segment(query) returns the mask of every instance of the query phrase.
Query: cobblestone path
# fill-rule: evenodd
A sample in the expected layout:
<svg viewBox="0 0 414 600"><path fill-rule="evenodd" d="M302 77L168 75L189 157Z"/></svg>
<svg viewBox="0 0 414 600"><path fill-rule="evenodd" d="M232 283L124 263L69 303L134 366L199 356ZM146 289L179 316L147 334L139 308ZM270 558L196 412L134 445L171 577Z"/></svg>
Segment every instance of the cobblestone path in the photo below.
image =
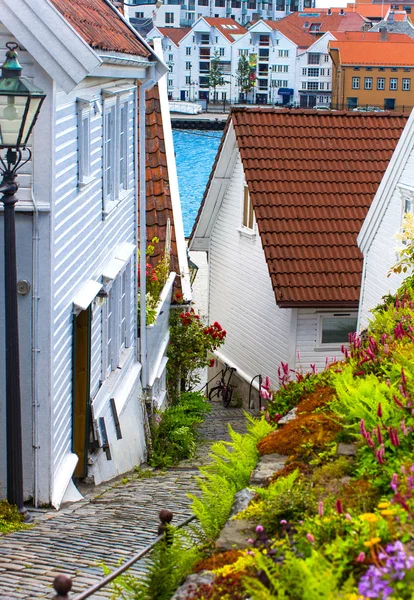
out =
<svg viewBox="0 0 414 600"><path fill-rule="evenodd" d="M241 409L234 408L224 409L215 404L211 413L200 428L204 441L200 446L197 458L183 463L153 477L140 479L132 475L124 485L121 480L90 489L82 489L86 500L63 507L60 511L45 510L34 512L36 525L30 529L0 537L0 600L14 600L18 598L53 598L53 593L51 585L55 576L62 573L73 577L73 596L103 578L101 563L113 568L121 560L129 557L150 543L156 537L159 510L166 507L174 512L173 524L177 524L191 515L187 493L196 491L194 478L197 473L197 466L206 460L208 447L215 440L228 439L227 426L228 421L237 432L245 432L245 420ZM146 565L140 560L129 572L138 574ZM109 588L96 594L92 598L109 598L111 594Z"/></svg>

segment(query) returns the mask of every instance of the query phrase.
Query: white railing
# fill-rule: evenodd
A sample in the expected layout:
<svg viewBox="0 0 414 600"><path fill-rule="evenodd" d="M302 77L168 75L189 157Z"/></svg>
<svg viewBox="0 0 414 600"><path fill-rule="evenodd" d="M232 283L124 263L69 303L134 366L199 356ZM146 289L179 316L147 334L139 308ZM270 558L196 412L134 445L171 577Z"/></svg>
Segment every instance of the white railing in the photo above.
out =
<svg viewBox="0 0 414 600"><path fill-rule="evenodd" d="M169 276L160 295L160 300L157 307L156 319L154 323L147 326L147 348L148 382L151 388L159 373L167 347L169 340L169 317L172 291L176 275L173 271Z"/></svg>

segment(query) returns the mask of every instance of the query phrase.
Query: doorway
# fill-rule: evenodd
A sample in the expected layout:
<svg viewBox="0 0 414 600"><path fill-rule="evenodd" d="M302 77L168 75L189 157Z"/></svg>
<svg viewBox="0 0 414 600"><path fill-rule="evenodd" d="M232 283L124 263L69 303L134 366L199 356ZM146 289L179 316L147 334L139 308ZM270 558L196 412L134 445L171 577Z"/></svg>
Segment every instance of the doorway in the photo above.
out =
<svg viewBox="0 0 414 600"><path fill-rule="evenodd" d="M91 305L87 309L74 316L73 333L73 372L72 413L72 450L79 458L73 477L83 478L87 476L87 470L88 452L90 428L90 374L91 352Z"/></svg>

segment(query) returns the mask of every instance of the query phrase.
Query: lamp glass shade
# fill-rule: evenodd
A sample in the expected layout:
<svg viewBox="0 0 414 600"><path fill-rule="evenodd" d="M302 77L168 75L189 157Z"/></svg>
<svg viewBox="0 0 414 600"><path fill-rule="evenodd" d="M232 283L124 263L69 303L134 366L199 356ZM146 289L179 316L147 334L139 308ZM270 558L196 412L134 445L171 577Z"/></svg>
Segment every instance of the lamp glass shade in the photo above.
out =
<svg viewBox="0 0 414 600"><path fill-rule="evenodd" d="M23 95L19 94L5 93L1 88L1 83L3 83L0 78L0 147L5 148L17 148L26 146L32 129L37 119L44 96L27 94Z"/></svg>

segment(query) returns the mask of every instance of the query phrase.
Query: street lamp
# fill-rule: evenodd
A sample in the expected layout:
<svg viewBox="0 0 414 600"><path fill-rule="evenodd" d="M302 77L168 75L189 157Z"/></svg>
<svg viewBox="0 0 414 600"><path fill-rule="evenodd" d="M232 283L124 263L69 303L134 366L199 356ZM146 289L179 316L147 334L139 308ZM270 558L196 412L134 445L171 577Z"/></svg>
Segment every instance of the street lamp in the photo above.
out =
<svg viewBox="0 0 414 600"><path fill-rule="evenodd" d="M18 187L16 180L18 170L31 159L31 152L26 146L31 132L45 97L43 91L34 86L29 79L21 75L22 69L17 57L17 44L10 42L5 45L8 49L0 78L0 172L3 178L0 186L1 200L4 205L4 249L5 271L5 323L6 367L6 420L7 442L7 498L9 503L16 505L20 513L24 515L26 521L31 520L23 503L23 472L19 351L16 248L15 215L16 194Z"/></svg>

